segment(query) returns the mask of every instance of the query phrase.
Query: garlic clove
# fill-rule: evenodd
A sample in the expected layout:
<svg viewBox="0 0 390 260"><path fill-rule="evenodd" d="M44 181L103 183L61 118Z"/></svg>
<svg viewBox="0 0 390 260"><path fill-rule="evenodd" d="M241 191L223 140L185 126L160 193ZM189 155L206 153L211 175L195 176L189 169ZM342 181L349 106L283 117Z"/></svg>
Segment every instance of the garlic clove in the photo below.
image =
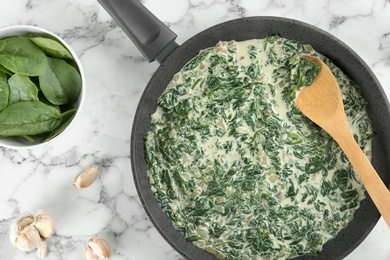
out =
<svg viewBox="0 0 390 260"><path fill-rule="evenodd" d="M38 210L35 214L36 214L36 220L35 227L38 229L39 233L44 240L48 239L49 238L53 235L55 231L55 227L54 220L50 215L48 215L46 211L42 210Z"/></svg>
<svg viewBox="0 0 390 260"><path fill-rule="evenodd" d="M28 226L24 231L27 238L30 241L35 245L37 246L41 241L42 243L42 239L38 230L35 226Z"/></svg>
<svg viewBox="0 0 390 260"><path fill-rule="evenodd" d="M95 165L92 165L88 167L79 172L75 177L73 181L73 186L78 189L86 188L92 185L95 180L96 180L100 173L100 171L99 167Z"/></svg>
<svg viewBox="0 0 390 260"><path fill-rule="evenodd" d="M90 247L87 247L85 251L85 255L87 260L100 260L100 256L99 258Z"/></svg>
<svg viewBox="0 0 390 260"><path fill-rule="evenodd" d="M16 239L14 243L14 246L23 251L29 251L34 249L37 247L36 244L31 241L27 238L26 234L20 234Z"/></svg>
<svg viewBox="0 0 390 260"><path fill-rule="evenodd" d="M46 242L42 241L42 242L38 244L37 256L40 258L46 258L47 254L47 246Z"/></svg>
<svg viewBox="0 0 390 260"><path fill-rule="evenodd" d="M103 238L93 237L88 241L87 247L85 253L87 259L90 260L98 259L101 260L109 260L111 252L110 251L110 247L106 240L103 239Z"/></svg>

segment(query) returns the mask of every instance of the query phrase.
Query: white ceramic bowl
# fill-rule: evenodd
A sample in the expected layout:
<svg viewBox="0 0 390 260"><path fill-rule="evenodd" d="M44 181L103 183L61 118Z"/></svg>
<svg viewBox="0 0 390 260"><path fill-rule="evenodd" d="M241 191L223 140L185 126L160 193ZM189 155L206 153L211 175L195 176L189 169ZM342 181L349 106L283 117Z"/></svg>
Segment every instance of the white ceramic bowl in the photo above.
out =
<svg viewBox="0 0 390 260"><path fill-rule="evenodd" d="M73 119L69 125L58 135L52 139L46 142L41 142L43 141L38 139L33 143L32 143L23 138L12 138L14 137L6 138L0 138L0 146L17 149L26 148L30 148L39 147L47 144L51 144L63 136L66 131L74 124L78 117L84 101L86 89L85 84L85 77L84 73L83 68L79 59L75 53L69 45L62 39L57 35L45 29L39 27L27 25L18 25L2 28L0 30L0 39L1 39L13 36L27 36L31 33L40 36L55 39L64 45L72 55L75 62L78 70L80 74L82 82L82 87L80 95L78 99L71 105L78 110L77 111Z"/></svg>

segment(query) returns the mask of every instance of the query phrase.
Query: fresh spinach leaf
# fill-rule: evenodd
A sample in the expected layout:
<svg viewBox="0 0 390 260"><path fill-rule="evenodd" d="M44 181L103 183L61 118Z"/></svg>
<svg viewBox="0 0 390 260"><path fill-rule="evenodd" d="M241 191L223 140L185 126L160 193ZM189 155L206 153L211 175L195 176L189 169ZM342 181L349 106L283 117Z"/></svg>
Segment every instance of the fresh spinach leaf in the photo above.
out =
<svg viewBox="0 0 390 260"><path fill-rule="evenodd" d="M62 114L61 122L59 126L51 132L45 137L44 142L46 142L54 138L64 131L69 125L73 119L76 114L77 110L73 108L63 113Z"/></svg>
<svg viewBox="0 0 390 260"><path fill-rule="evenodd" d="M82 84L80 75L76 69L65 61L60 59L54 58L48 58L49 62L49 68L44 74L39 76L39 81L41 89L47 99L53 104L57 105L61 105L73 102L79 97L81 90L81 86Z"/></svg>
<svg viewBox="0 0 390 260"><path fill-rule="evenodd" d="M10 71L23 75L30 76L35 76L42 75L46 71L48 66L47 62L47 58L45 54L42 50L26 37L20 37L15 37L7 38L0 40L0 64Z"/></svg>
<svg viewBox="0 0 390 260"><path fill-rule="evenodd" d="M54 129L60 124L61 118L60 110L55 107L50 106L38 101L32 101L30 102L19 102L9 106L0 113L0 136L8 137L11 136L23 136L36 135L52 131Z"/></svg>
<svg viewBox="0 0 390 260"><path fill-rule="evenodd" d="M70 52L61 44L55 40L48 38L39 37L35 37L33 38L29 38L46 53L53 57L60 58L68 59L72 60L73 58Z"/></svg>
<svg viewBox="0 0 390 260"><path fill-rule="evenodd" d="M7 106L10 92L9 86L7 81L7 77L5 73L1 71L0 72L0 111L4 110Z"/></svg>
<svg viewBox="0 0 390 260"><path fill-rule="evenodd" d="M35 141L35 139L31 136L24 135L23 137L22 135L22 137L31 143L34 143Z"/></svg>
<svg viewBox="0 0 390 260"><path fill-rule="evenodd" d="M4 72L4 73L9 75L13 75L14 73L7 69L3 66L0 64L0 72Z"/></svg>
<svg viewBox="0 0 390 260"><path fill-rule="evenodd" d="M15 74L9 78L8 81L9 86L10 90L9 99L9 105L19 102L28 101L38 101L38 89L35 84L31 81L29 77L23 75Z"/></svg>

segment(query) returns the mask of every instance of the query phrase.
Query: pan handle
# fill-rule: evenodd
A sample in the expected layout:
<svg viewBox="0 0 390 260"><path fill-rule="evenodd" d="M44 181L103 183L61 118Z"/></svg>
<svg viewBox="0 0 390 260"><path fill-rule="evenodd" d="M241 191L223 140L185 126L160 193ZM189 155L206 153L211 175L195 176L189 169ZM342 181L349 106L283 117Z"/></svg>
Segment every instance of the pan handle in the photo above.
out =
<svg viewBox="0 0 390 260"><path fill-rule="evenodd" d="M171 30L140 3L139 0L97 0L106 10L123 30L138 48L146 59L150 62L157 60L161 63L166 57L178 47L175 41L177 36Z"/></svg>

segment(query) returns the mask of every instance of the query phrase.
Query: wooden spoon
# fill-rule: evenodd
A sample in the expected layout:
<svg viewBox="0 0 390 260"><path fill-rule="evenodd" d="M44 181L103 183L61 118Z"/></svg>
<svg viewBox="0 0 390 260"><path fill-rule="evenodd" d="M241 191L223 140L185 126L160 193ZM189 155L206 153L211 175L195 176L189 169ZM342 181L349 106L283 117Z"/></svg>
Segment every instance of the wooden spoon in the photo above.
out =
<svg viewBox="0 0 390 260"><path fill-rule="evenodd" d="M316 57L306 56L307 59L318 63L320 67L320 71L316 78L311 86L303 88L300 92L296 100L296 104L303 114L331 135L339 145L346 155L376 206L389 227L390 227L390 192L384 184L373 167L356 142L349 128L346 117L340 89L332 73L325 63Z"/></svg>

